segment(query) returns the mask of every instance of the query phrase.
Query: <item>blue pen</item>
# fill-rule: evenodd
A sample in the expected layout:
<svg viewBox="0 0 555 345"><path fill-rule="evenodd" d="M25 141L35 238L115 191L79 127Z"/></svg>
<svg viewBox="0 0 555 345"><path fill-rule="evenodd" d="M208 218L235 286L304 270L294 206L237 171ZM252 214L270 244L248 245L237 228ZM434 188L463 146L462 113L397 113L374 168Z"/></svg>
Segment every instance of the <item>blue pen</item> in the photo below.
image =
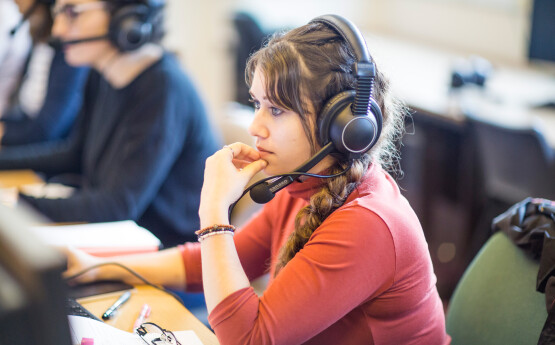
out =
<svg viewBox="0 0 555 345"><path fill-rule="evenodd" d="M127 291L121 295L112 306L110 306L102 316L102 320L107 320L111 317L115 310L116 310L124 303L129 299L131 295L131 291Z"/></svg>

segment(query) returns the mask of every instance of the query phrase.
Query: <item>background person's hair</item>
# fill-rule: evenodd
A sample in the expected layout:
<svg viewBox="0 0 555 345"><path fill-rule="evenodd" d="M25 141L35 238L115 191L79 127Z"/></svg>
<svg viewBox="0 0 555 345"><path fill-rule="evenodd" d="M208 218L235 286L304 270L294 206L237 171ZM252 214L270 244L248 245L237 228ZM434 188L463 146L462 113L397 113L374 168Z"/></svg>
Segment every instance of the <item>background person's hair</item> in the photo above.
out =
<svg viewBox="0 0 555 345"><path fill-rule="evenodd" d="M29 19L32 23L30 21L29 31L30 29L30 35L34 43L42 42L46 42L49 38L51 34L51 30L53 25L53 19L51 11L51 4L39 2L33 12Z"/></svg>
<svg viewBox="0 0 555 345"><path fill-rule="evenodd" d="M255 70L259 67L266 80L265 91L269 100L278 106L298 113L314 154L322 143L318 143L317 118L327 100L342 91L355 88L356 81L351 71L355 57L349 44L334 30L322 23L311 23L284 33L275 33L264 47L252 55L247 63L246 74L247 85L251 85ZM276 274L302 249L314 231L331 213L342 205L348 196L360 183L370 164L379 164L392 173L400 174L399 155L396 144L404 133L405 107L390 94L389 82L376 66L376 75L373 95L383 113L383 129L379 139L372 149L360 158L353 161L351 169L344 175L327 179L322 189L311 197L310 204L298 212L296 219L295 230L280 251L276 265ZM344 170L350 163L345 156L334 154L336 161L327 173L334 174Z"/></svg>

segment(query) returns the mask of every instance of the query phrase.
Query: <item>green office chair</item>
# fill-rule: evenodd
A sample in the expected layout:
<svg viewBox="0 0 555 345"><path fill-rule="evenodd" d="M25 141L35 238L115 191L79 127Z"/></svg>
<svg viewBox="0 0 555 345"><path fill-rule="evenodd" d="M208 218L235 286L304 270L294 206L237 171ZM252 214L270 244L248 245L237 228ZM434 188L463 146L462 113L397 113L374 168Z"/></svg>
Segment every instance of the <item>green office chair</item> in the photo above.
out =
<svg viewBox="0 0 555 345"><path fill-rule="evenodd" d="M504 233L498 232L489 239L466 270L455 290L451 299L446 320L447 333L452 337L452 345L514 345L537 344L543 326L547 317L544 295L536 291L536 281L539 264L526 256L523 250L514 245Z"/></svg>

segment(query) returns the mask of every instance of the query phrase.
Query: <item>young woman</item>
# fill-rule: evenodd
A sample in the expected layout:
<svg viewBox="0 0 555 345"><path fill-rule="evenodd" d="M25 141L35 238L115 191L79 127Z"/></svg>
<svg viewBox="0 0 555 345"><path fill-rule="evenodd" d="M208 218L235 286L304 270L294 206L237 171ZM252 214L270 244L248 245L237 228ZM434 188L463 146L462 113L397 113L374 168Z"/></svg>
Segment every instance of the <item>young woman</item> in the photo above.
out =
<svg viewBox="0 0 555 345"><path fill-rule="evenodd" d="M162 1L156 0L57 0L54 10L55 18L51 34L59 39L69 66L91 66L91 73L86 83L80 113L74 130L67 141L19 147L6 147L0 151L0 169L31 169L43 173L51 180L76 186L74 193L66 198L50 198L21 195L23 200L55 222L96 222L132 219L153 232L165 246L172 246L196 238L193 231L199 227L198 212L205 160L219 148L219 139L213 132L203 104L193 84L182 70L174 56L165 51L159 43L163 33Z"/></svg>
<svg viewBox="0 0 555 345"><path fill-rule="evenodd" d="M265 47L251 57L247 66L247 78L256 113L249 130L256 140L256 149L238 142L222 149L207 159L199 212L201 227L198 244L188 243L177 248L145 256L115 258L158 283L193 290L203 288L209 313L209 320L221 344L447 344L450 340L445 332L443 308L435 286L435 278L426 242L419 221L392 178L382 167L391 165L396 155L393 144L403 126L403 110L391 96L384 76L377 71L374 98L384 114L382 136L369 152L352 161L343 155L329 155L309 171L326 174L346 173L336 177L324 179L302 177L277 194L248 224L233 236L233 228L228 225L228 208L240 195L251 177L260 170L272 175L290 172L307 160L326 143L319 142L319 122L325 102L340 92L355 88L353 49L337 31L325 22L314 22L272 38ZM117 267L103 266L81 276L82 280L121 277L132 281ZM70 255L68 274L75 273L101 260L73 251ZM249 285L249 281L268 272L271 280L262 296L258 297Z"/></svg>

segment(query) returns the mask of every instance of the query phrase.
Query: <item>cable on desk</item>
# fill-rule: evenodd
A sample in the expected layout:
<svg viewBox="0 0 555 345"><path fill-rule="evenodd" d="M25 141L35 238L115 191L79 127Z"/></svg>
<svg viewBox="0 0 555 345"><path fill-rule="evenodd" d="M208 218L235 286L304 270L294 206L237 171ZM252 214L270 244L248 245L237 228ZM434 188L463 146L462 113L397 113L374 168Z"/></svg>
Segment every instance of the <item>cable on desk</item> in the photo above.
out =
<svg viewBox="0 0 555 345"><path fill-rule="evenodd" d="M181 298L176 294L170 290L162 286L157 285L149 281L141 275L132 269L120 263L116 262L103 262L105 263L100 263L86 268L79 272L64 279L67 281L70 281L92 270L100 267L105 266L111 265L119 267L125 270L131 274L144 283L144 284L159 290L168 294L174 298L182 305L185 307L185 305Z"/></svg>

